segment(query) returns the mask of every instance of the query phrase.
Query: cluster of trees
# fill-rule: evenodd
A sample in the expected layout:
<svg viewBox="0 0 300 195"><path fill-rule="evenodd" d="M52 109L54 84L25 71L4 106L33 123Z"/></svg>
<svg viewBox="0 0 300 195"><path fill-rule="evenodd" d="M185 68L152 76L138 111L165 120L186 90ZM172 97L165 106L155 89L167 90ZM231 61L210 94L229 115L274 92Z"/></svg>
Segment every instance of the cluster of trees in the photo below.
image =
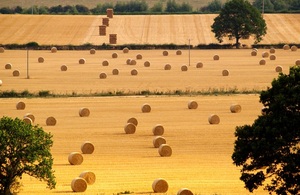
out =
<svg viewBox="0 0 300 195"><path fill-rule="evenodd" d="M252 5L261 10L264 10L264 12L270 12L268 13L277 12L295 12L300 10L300 1L298 0L255 0Z"/></svg>

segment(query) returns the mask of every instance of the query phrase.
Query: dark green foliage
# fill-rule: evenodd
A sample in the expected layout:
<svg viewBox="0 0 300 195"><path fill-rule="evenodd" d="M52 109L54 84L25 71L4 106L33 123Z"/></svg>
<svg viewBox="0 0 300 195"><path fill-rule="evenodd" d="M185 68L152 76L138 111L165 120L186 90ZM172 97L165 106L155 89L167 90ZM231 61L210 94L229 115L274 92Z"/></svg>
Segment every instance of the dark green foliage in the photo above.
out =
<svg viewBox="0 0 300 195"><path fill-rule="evenodd" d="M13 119L8 117L2 117L0 120L0 187L0 194L8 195L13 193L13 189L16 185L17 179L21 179L23 174L27 174L40 180L47 182L47 186L51 189L55 188L56 183L52 168L53 160L50 150L53 144L51 133L47 133L40 127L28 124L17 118Z"/></svg>
<svg viewBox="0 0 300 195"><path fill-rule="evenodd" d="M200 12L209 13L216 13L221 11L223 5L221 1L222 0L215 0L211 1L207 6L205 6L200 9L202 11Z"/></svg>
<svg viewBox="0 0 300 195"><path fill-rule="evenodd" d="M254 7L246 0L230 0L225 4L220 13L214 20L212 27L211 25L212 30L215 34L216 39L221 43L224 37L231 39L236 38L236 47L240 46L239 39L248 39L251 35L254 36L255 43L260 42L265 34L267 29L265 21L259 11Z"/></svg>
<svg viewBox="0 0 300 195"><path fill-rule="evenodd" d="M260 93L260 101L265 108L263 109L264 115L258 117L252 125L237 126L235 133L236 139L234 147L234 152L232 156L235 166L242 166L240 179L245 182L245 187L251 192L259 187L264 185L265 189L271 193L275 193L279 195L295 195L300 193L300 66L290 67L290 72L288 75L281 73L278 78L272 82L272 87ZM266 182L267 179L272 182Z"/></svg>

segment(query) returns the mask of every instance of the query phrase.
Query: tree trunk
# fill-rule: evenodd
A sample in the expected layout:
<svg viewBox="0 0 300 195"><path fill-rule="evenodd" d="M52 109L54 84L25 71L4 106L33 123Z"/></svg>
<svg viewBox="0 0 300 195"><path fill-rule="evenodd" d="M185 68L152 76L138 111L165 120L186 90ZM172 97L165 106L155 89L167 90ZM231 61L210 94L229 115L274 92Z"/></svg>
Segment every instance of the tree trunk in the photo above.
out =
<svg viewBox="0 0 300 195"><path fill-rule="evenodd" d="M239 41L240 37L237 36L236 39L236 44L235 44L237 49L240 48L240 44Z"/></svg>

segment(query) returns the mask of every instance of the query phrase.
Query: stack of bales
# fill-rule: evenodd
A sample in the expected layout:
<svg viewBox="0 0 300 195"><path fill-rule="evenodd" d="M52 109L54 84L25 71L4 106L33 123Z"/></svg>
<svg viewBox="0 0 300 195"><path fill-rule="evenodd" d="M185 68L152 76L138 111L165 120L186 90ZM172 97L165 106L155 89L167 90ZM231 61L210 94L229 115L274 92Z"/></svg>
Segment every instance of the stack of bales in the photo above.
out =
<svg viewBox="0 0 300 195"><path fill-rule="evenodd" d="M104 25L100 25L99 28L99 35L102 36L106 36L106 27L108 26Z"/></svg>
<svg viewBox="0 0 300 195"><path fill-rule="evenodd" d="M102 18L102 25L104 25L108 27L109 25L109 18L105 17L107 18Z"/></svg>
<svg viewBox="0 0 300 195"><path fill-rule="evenodd" d="M109 43L112 44L117 44L117 34L110 34L109 37Z"/></svg>
<svg viewBox="0 0 300 195"><path fill-rule="evenodd" d="M113 9L109 8L106 10L107 16L109 18L113 18Z"/></svg>

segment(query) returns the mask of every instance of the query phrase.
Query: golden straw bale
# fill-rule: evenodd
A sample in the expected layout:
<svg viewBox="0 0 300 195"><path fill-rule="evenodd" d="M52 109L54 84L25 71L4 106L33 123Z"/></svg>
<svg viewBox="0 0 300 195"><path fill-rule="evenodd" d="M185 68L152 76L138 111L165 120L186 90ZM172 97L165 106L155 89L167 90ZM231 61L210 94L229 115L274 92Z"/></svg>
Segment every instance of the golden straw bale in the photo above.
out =
<svg viewBox="0 0 300 195"><path fill-rule="evenodd" d="M118 58L118 54L114 52L113 54L112 52L112 58Z"/></svg>
<svg viewBox="0 0 300 195"><path fill-rule="evenodd" d="M67 69L68 69L66 65L62 65L61 67L61 71L67 71Z"/></svg>
<svg viewBox="0 0 300 195"><path fill-rule="evenodd" d="M251 56L257 56L257 51L253 50L252 49Z"/></svg>
<svg viewBox="0 0 300 195"><path fill-rule="evenodd" d="M186 188L184 188L180 189L177 193L177 195L193 195L193 194L190 190Z"/></svg>
<svg viewBox="0 0 300 195"><path fill-rule="evenodd" d="M130 58L129 57L126 61L127 66L128 65L132 65L130 63L132 59Z"/></svg>
<svg viewBox="0 0 300 195"><path fill-rule="evenodd" d="M48 117L46 120L46 125L49 126L55 126L57 122L55 118L51 116L52 117Z"/></svg>
<svg viewBox="0 0 300 195"><path fill-rule="evenodd" d="M286 44L283 46L283 50L289 50L290 48L290 46Z"/></svg>
<svg viewBox="0 0 300 195"><path fill-rule="evenodd" d="M85 192L87 188L87 182L84 178L78 177L77 177L73 179L71 183L71 187L74 192Z"/></svg>
<svg viewBox="0 0 300 195"><path fill-rule="evenodd" d="M136 74L137 76L138 72L136 69L132 69L131 71L131 75L135 76Z"/></svg>
<svg viewBox="0 0 300 195"><path fill-rule="evenodd" d="M5 66L5 69L11 69L12 68L12 64L11 63L7 63Z"/></svg>
<svg viewBox="0 0 300 195"><path fill-rule="evenodd" d="M203 63L201 62L197 62L196 67L197 68L203 68Z"/></svg>
<svg viewBox="0 0 300 195"><path fill-rule="evenodd" d="M18 103L17 101L16 108L18 110L24 110L26 106L26 105L23 101L19 101Z"/></svg>
<svg viewBox="0 0 300 195"><path fill-rule="evenodd" d="M32 124L32 122L31 118L27 117L24 117L23 120L26 124Z"/></svg>
<svg viewBox="0 0 300 195"><path fill-rule="evenodd" d="M187 71L188 70L188 66L186 65L182 65L181 67L181 71Z"/></svg>
<svg viewBox="0 0 300 195"><path fill-rule="evenodd" d="M92 154L94 151L94 146L90 141L86 141L84 142L83 142L81 146L81 150L83 154Z"/></svg>
<svg viewBox="0 0 300 195"><path fill-rule="evenodd" d="M213 57L213 60L219 60L220 59L219 55L215 54Z"/></svg>
<svg viewBox="0 0 300 195"><path fill-rule="evenodd" d="M126 134L134 134L136 130L136 126L132 123L128 123L124 126L124 130Z"/></svg>
<svg viewBox="0 0 300 195"><path fill-rule="evenodd" d="M144 57L140 54L137 54L136 57L137 60L142 59Z"/></svg>
<svg viewBox="0 0 300 195"><path fill-rule="evenodd" d="M0 53L4 53L5 51L4 47L0 47Z"/></svg>
<svg viewBox="0 0 300 195"><path fill-rule="evenodd" d="M136 65L137 64L136 60L132 59L130 61L130 65Z"/></svg>
<svg viewBox="0 0 300 195"><path fill-rule="evenodd" d="M68 160L71 165L78 165L82 164L83 160L83 158L82 154L81 154L78 152L71 152L68 157Z"/></svg>
<svg viewBox="0 0 300 195"><path fill-rule="evenodd" d="M143 113L147 113L151 112L151 106L148 104L146 103L142 105L141 109Z"/></svg>
<svg viewBox="0 0 300 195"><path fill-rule="evenodd" d="M109 65L109 61L107 60L103 60L102 63L103 66L108 66Z"/></svg>
<svg viewBox="0 0 300 195"><path fill-rule="evenodd" d="M291 47L291 51L297 51L297 49L298 49L296 45L294 45Z"/></svg>
<svg viewBox="0 0 300 195"><path fill-rule="evenodd" d="M209 123L212 124L219 124L220 123L220 119L218 115L214 114L211 114L208 119Z"/></svg>
<svg viewBox="0 0 300 195"><path fill-rule="evenodd" d="M150 67L150 62L149 61L145 61L144 63L144 67Z"/></svg>
<svg viewBox="0 0 300 195"><path fill-rule="evenodd" d="M109 26L109 18L102 18L102 25Z"/></svg>
<svg viewBox="0 0 300 195"><path fill-rule="evenodd" d="M88 117L90 114L90 110L88 108L84 107L82 108L80 108L79 112L79 116L82 117Z"/></svg>
<svg viewBox="0 0 300 195"><path fill-rule="evenodd" d="M273 54L270 55L270 60L276 60L276 56Z"/></svg>
<svg viewBox="0 0 300 195"><path fill-rule="evenodd" d="M270 51L271 54L274 54L276 52L275 48L271 48Z"/></svg>
<svg viewBox="0 0 300 195"><path fill-rule="evenodd" d="M262 57L265 58L269 57L269 52L266 51L262 53Z"/></svg>
<svg viewBox="0 0 300 195"><path fill-rule="evenodd" d="M266 64L266 60L265 59L261 59L259 62L259 65L265 65Z"/></svg>
<svg viewBox="0 0 300 195"><path fill-rule="evenodd" d="M103 72L101 74L100 72L99 78L102 79L106 79L107 78L107 74Z"/></svg>
<svg viewBox="0 0 300 195"><path fill-rule="evenodd" d="M155 180L154 180L152 184L152 188L155 194L156 193L166 193L168 190L168 186L169 188L167 181L165 179L159 178Z"/></svg>
<svg viewBox="0 0 300 195"><path fill-rule="evenodd" d="M168 56L168 51L164 50L166 51L163 51L163 56Z"/></svg>
<svg viewBox="0 0 300 195"><path fill-rule="evenodd" d="M112 72L113 75L118 75L119 74L119 70L117 69L113 69Z"/></svg>
<svg viewBox="0 0 300 195"><path fill-rule="evenodd" d="M192 100L188 102L188 109L197 109L198 107L198 103L196 101Z"/></svg>
<svg viewBox="0 0 300 195"><path fill-rule="evenodd" d="M80 58L79 60L79 64L85 64L86 62L87 61L83 58Z"/></svg>
<svg viewBox="0 0 300 195"><path fill-rule="evenodd" d="M159 135L163 135L164 133L164 127L160 124L155 125L152 129L152 131L153 135L158 136Z"/></svg>
<svg viewBox="0 0 300 195"><path fill-rule="evenodd" d="M225 70L222 71L222 76L229 76L229 71L225 69Z"/></svg>
<svg viewBox="0 0 300 195"><path fill-rule="evenodd" d="M33 123L35 122L35 116L31 113L26 113L23 118L27 117L30 118Z"/></svg>
<svg viewBox="0 0 300 195"><path fill-rule="evenodd" d="M237 104L232 104L230 107L230 111L233 113L237 113L241 112L241 105Z"/></svg>
<svg viewBox="0 0 300 195"><path fill-rule="evenodd" d="M167 64L164 66L164 70L171 70L171 65L169 64Z"/></svg>
<svg viewBox="0 0 300 195"><path fill-rule="evenodd" d="M20 76L20 74L19 70L14 70L13 72L13 76L16 77Z"/></svg>
<svg viewBox="0 0 300 195"><path fill-rule="evenodd" d="M159 147L158 151L160 156L163 157L170 157L172 154L172 148L167 144L161 144Z"/></svg>
<svg viewBox="0 0 300 195"><path fill-rule="evenodd" d="M39 63L43 63L44 62L44 58L43 57L39 57L38 60Z"/></svg>
<svg viewBox="0 0 300 195"><path fill-rule="evenodd" d="M300 66L300 59L299 59L295 61L295 65Z"/></svg>
<svg viewBox="0 0 300 195"><path fill-rule="evenodd" d="M83 172L78 176L84 179L87 183L89 185L90 185L94 184L96 180L96 176L93 172L89 171L85 171Z"/></svg>
<svg viewBox="0 0 300 195"><path fill-rule="evenodd" d="M126 47L124 48L123 49L123 53L129 53L129 49Z"/></svg>
<svg viewBox="0 0 300 195"><path fill-rule="evenodd" d="M276 66L275 71L278 72L282 72L283 68L282 70L282 66Z"/></svg>
<svg viewBox="0 0 300 195"><path fill-rule="evenodd" d="M96 52L96 50L94 49L90 49L90 54L95 54Z"/></svg>
<svg viewBox="0 0 300 195"><path fill-rule="evenodd" d="M176 55L182 55L182 51L181 50L177 50L176 53Z"/></svg>
<svg viewBox="0 0 300 195"><path fill-rule="evenodd" d="M135 125L136 127L138 124L138 120L134 117L132 117L128 119L127 122L127 123L131 123Z"/></svg>
<svg viewBox="0 0 300 195"><path fill-rule="evenodd" d="M56 53L57 52L57 48L56 47L52 47L51 49L51 53Z"/></svg>
<svg viewBox="0 0 300 195"><path fill-rule="evenodd" d="M166 141L164 137L160 136L155 136L153 140L153 145L155 148L159 148L161 146L159 145L166 144Z"/></svg>
<svg viewBox="0 0 300 195"><path fill-rule="evenodd" d="M1 87L3 83L1 79L0 81L0 85Z"/></svg>
<svg viewBox="0 0 300 195"><path fill-rule="evenodd" d="M109 18L113 18L113 9L109 8L106 9L107 17Z"/></svg>

